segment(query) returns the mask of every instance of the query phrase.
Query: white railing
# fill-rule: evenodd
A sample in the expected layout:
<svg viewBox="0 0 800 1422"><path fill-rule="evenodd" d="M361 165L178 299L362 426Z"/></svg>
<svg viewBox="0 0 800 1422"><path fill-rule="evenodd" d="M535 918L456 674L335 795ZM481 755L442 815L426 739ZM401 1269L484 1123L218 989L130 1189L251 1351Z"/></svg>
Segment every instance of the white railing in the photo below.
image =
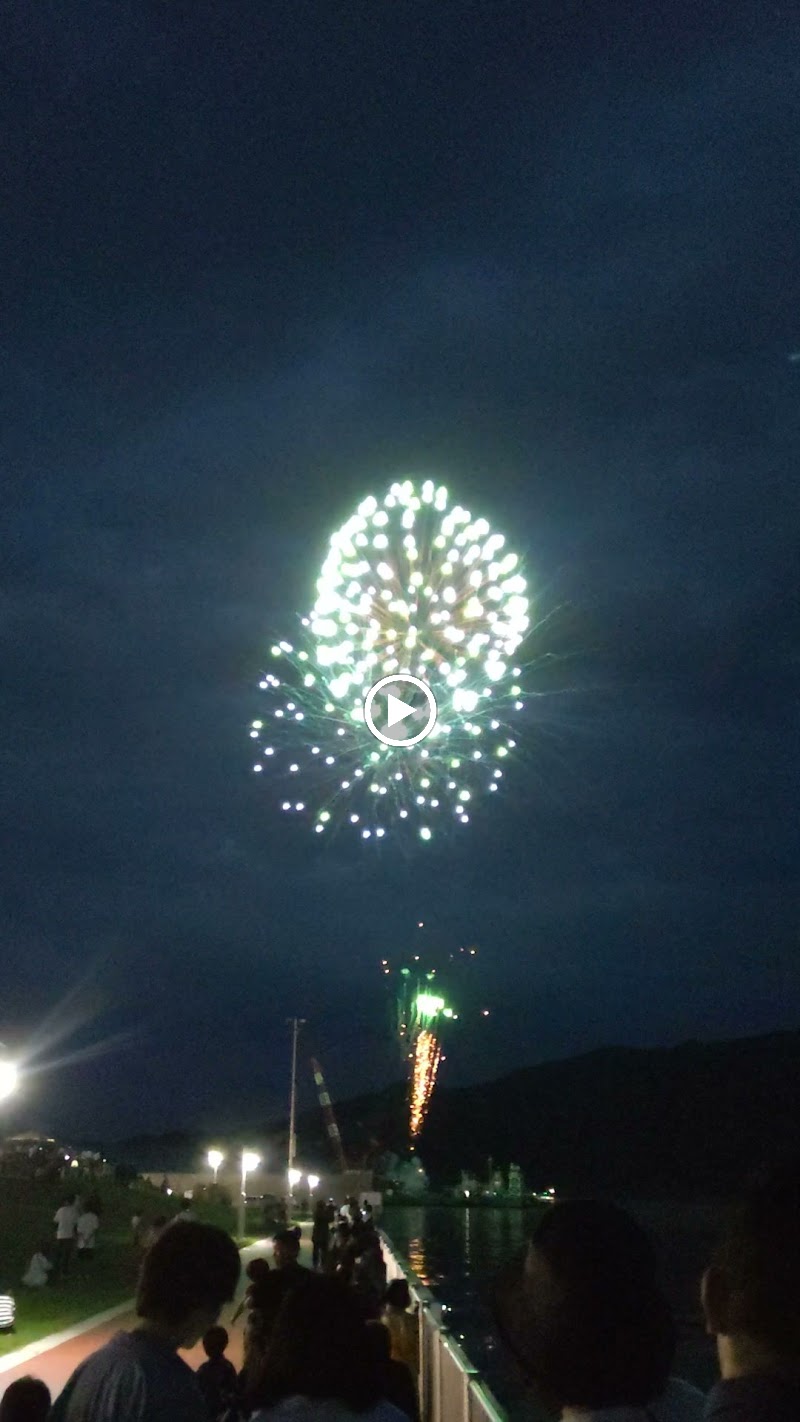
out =
<svg viewBox="0 0 800 1422"><path fill-rule="evenodd" d="M412 1298L417 1307L420 1363L419 1386L420 1407L422 1422L507 1422L507 1415L443 1321L442 1306L396 1253L390 1240L381 1233L383 1252L387 1270L387 1280L406 1278Z"/></svg>

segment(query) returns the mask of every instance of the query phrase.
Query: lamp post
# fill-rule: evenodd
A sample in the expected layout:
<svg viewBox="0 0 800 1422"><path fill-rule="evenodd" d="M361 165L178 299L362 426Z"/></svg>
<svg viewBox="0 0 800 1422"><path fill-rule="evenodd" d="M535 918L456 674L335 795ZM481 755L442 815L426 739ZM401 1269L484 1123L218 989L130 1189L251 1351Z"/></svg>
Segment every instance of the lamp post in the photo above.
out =
<svg viewBox="0 0 800 1422"><path fill-rule="evenodd" d="M210 1149L207 1155L207 1162L213 1173L213 1184L217 1184L218 1171L225 1158L222 1152L215 1149Z"/></svg>
<svg viewBox="0 0 800 1422"><path fill-rule="evenodd" d="M249 1173L259 1167L260 1157L252 1151L243 1150L241 1158L241 1194L239 1207L238 1232L240 1238L244 1238L246 1223L246 1180Z"/></svg>
<svg viewBox="0 0 800 1422"><path fill-rule="evenodd" d="M291 1080L290 1101L290 1110L288 1152L288 1166L289 1188L287 1203L287 1214L291 1213L293 1201L292 1196L293 1185L292 1178L296 1149L296 1134L295 1130L296 1114L296 1087L297 1049L298 1035L301 1028L305 1023L305 1019L293 1018L287 1020L292 1028ZM298 1171L297 1178L301 1176Z"/></svg>
<svg viewBox="0 0 800 1422"><path fill-rule="evenodd" d="M314 1192L320 1183L320 1177L311 1173L307 1175L307 1180L310 1192L312 1196Z"/></svg>
<svg viewBox="0 0 800 1422"><path fill-rule="evenodd" d="M288 1200L289 1208L288 1212L290 1217L293 1210L293 1195L294 1189L299 1183L302 1178L302 1172L296 1168L290 1168L287 1172L289 1191L289 1196Z"/></svg>

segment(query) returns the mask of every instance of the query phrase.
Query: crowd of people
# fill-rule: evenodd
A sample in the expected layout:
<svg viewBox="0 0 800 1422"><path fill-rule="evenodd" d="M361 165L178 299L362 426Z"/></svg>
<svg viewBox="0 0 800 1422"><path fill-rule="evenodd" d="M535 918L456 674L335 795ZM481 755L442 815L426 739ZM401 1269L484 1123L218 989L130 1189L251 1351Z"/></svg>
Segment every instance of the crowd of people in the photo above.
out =
<svg viewBox="0 0 800 1422"><path fill-rule="evenodd" d="M177 1220L144 1253L136 1302L139 1325L119 1334L80 1364L49 1413L52 1422L317 1422L418 1422L416 1324L404 1280L387 1281L377 1261L380 1240L363 1211L338 1219L318 1208L312 1229L314 1268L299 1263L300 1230L282 1227L275 1235L272 1261L260 1257L248 1263L245 1296L233 1319L245 1314L244 1366L238 1371L226 1356L228 1333L219 1323L220 1311L235 1296L241 1267L237 1249L225 1232L193 1220ZM608 1201L567 1201L551 1207L539 1222L523 1261L502 1272L493 1298L497 1326L541 1406L564 1422L790 1422L800 1420L800 1164L772 1172L752 1185L732 1215L700 1284L705 1327L716 1339L721 1377L708 1396L673 1375L677 1329L658 1282L655 1255L648 1237L630 1214ZM0 1404L0 1422L44 1422L42 1385L28 1377L11 1385ZM178 1354L202 1340L206 1359L195 1374Z"/></svg>
<svg viewBox="0 0 800 1422"><path fill-rule="evenodd" d="M183 1198L179 1212L171 1214L158 1211L151 1219L138 1212L131 1217L131 1238L135 1249L141 1254L147 1251L156 1241L166 1228L174 1222L195 1220L196 1216L188 1196Z"/></svg>

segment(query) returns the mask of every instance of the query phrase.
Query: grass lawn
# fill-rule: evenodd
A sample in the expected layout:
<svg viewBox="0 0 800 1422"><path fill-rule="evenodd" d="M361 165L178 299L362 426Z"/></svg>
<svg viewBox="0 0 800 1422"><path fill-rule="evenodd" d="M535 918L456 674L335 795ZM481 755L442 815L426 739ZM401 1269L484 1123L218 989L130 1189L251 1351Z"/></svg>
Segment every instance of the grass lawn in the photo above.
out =
<svg viewBox="0 0 800 1422"><path fill-rule="evenodd" d="M0 1357L133 1297L140 1258L131 1241L131 1217L137 1212L150 1221L159 1214L177 1213L179 1202L165 1199L154 1187L138 1182L129 1187L105 1178L95 1181L69 1179L69 1186L0 1177L0 1286L11 1291L16 1299L16 1331L0 1334ZM103 1208L94 1259L82 1267L76 1257L70 1279L38 1289L28 1289L20 1282L31 1255L40 1242L54 1240L53 1214L69 1188L84 1194L98 1193ZM198 1217L231 1230L234 1223L233 1213L227 1206L199 1201L194 1207Z"/></svg>

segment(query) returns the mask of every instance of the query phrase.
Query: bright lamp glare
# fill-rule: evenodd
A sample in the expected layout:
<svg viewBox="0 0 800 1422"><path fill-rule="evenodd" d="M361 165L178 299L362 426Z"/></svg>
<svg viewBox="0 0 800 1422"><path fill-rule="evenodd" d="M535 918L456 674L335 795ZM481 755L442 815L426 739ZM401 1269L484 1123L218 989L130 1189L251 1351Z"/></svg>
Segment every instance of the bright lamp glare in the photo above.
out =
<svg viewBox="0 0 800 1422"><path fill-rule="evenodd" d="M19 1078L18 1069L14 1063L7 1061L0 1061L0 1100L4 1100L9 1096L17 1089Z"/></svg>
<svg viewBox="0 0 800 1422"><path fill-rule="evenodd" d="M248 1151L243 1151L241 1159L242 1171L245 1175L258 1168L260 1164L260 1158L256 1153Z"/></svg>
<svg viewBox="0 0 800 1422"><path fill-rule="evenodd" d="M295 1168L293 1168L288 1171L288 1179L290 1187L293 1188L299 1183L302 1178L302 1172Z"/></svg>
<svg viewBox="0 0 800 1422"><path fill-rule="evenodd" d="M222 1152L215 1149L210 1149L207 1154L207 1162L209 1166L213 1171L217 1171L223 1162L225 1158Z"/></svg>

